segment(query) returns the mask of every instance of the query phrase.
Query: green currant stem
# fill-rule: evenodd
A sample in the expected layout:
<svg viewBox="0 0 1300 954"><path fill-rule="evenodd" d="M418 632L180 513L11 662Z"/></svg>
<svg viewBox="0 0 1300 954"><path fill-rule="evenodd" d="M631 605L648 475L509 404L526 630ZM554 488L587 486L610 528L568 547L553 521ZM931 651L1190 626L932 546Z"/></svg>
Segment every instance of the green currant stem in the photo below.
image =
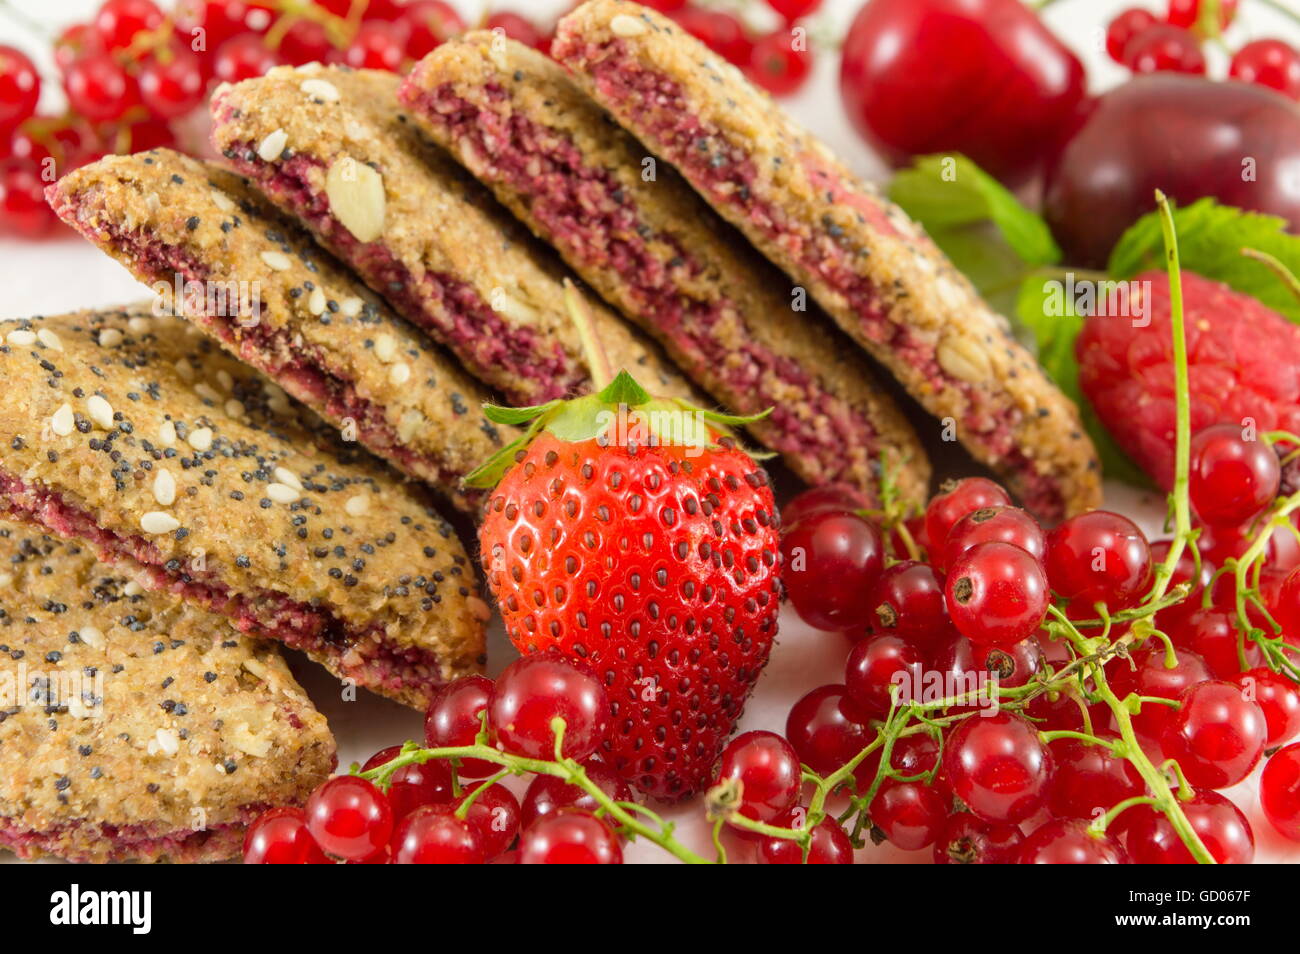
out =
<svg viewBox="0 0 1300 954"><path fill-rule="evenodd" d="M1118 803L1090 824L1090 828L1099 833L1104 834L1114 819L1127 809L1141 805L1156 805L1156 799L1149 796L1133 796Z"/></svg>

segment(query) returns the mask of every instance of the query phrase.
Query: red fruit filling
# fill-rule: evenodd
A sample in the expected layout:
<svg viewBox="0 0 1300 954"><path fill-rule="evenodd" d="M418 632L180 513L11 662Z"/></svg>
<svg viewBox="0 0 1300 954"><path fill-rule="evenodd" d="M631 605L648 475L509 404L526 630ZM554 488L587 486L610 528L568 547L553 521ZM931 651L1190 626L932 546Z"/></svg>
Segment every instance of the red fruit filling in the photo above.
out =
<svg viewBox="0 0 1300 954"><path fill-rule="evenodd" d="M643 311L653 315L658 328L691 363L721 377L736 394L754 395L753 407L773 406L771 443L777 451L819 460L827 481L850 479L854 456L846 448L863 448L869 460L878 457L879 437L872 424L836 396L820 388L816 379L792 360L751 341L725 342L714 331L724 314L737 306L727 299L688 299L681 291L707 270L669 236L650 232L636 206L609 171L590 165L573 141L504 106L501 112L486 111L457 95L450 83L429 92L407 83L400 97L408 108L445 127L454 138L465 141L494 176L530 198L531 214L575 256L597 268L615 270ZM505 101L507 94L500 86L491 83L484 89L493 100ZM652 251L651 242L672 249L665 255ZM803 396L792 403L790 393ZM682 281L683 269L691 278Z"/></svg>
<svg viewBox="0 0 1300 954"><path fill-rule="evenodd" d="M1064 514L1062 489L1050 475L1038 472L1035 461L1018 447L1015 433L1023 415L1017 407L994 404L979 388L946 373L938 362L935 346L889 318L889 307L874 282L860 273L854 251L841 245L837 227L828 221L820 230L788 217L783 207L756 194L762 188L758 171L743 142L737 142L693 112L680 85L664 73L649 69L628 53L622 39L590 44L562 34L553 47L553 56L590 74L602 98L635 115L670 160L715 202L735 207L774 244L779 246L834 292L844 297L858 318L863 335L922 374L931 392L949 389L959 392L971 407L961 424L1000 468L1015 475L1017 491L1028 509L1050 519ZM879 232L896 233L883 209L855 192L844 190L819 157L806 153L797 158L834 204L850 205Z"/></svg>

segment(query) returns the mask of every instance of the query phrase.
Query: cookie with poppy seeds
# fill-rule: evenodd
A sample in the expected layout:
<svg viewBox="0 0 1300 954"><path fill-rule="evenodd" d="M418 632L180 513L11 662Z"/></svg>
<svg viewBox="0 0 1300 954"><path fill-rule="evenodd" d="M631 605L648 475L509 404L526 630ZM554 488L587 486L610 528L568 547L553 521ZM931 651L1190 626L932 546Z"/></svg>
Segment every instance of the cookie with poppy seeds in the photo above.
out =
<svg viewBox="0 0 1300 954"><path fill-rule="evenodd" d="M1027 507L1046 519L1056 519L1100 504L1100 477L1095 450L1081 425L1077 407L1052 384L1032 356L916 224L851 171L738 71L663 15L623 0L591 0L561 20L551 53L615 119L662 159L673 164L707 202L818 301L847 334L853 337L977 458L1003 476Z"/></svg>
<svg viewBox="0 0 1300 954"><path fill-rule="evenodd" d="M240 631L300 649L342 679L413 706L424 707L438 684L482 667L487 606L477 595L473 570L451 526L421 498L420 492L319 424L302 426L283 391L225 354L191 325L173 317L154 318L145 310L75 314L11 322L0 343L0 371L7 385L0 394L0 516L26 521L53 535L85 542L99 557L150 590L163 590L231 620Z"/></svg>
<svg viewBox="0 0 1300 954"><path fill-rule="evenodd" d="M378 298L236 176L207 163L163 149L129 156L110 156L69 173L47 190L47 199L66 222L160 293L164 301L219 340L227 350L261 371L356 440L409 475L424 480L466 509L475 504L460 489L460 477L514 436L510 429L488 422L480 413L488 393L433 343L392 313Z"/></svg>
<svg viewBox="0 0 1300 954"><path fill-rule="evenodd" d="M101 564L85 544L53 538L20 524L0 519L0 823L0 845L27 859L50 855L80 862L139 861L215 862L238 856L246 824L269 805L302 804L314 786L324 781L335 766L335 744L324 719L296 683L274 645L243 636L226 621L193 605L174 593L145 592L123 567Z"/></svg>

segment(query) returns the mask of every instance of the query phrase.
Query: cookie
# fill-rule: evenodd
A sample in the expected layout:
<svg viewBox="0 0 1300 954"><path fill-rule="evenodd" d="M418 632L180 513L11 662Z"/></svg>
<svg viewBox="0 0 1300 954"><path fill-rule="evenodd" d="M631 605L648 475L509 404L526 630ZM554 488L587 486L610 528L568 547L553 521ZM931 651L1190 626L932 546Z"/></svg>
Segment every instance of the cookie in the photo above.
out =
<svg viewBox="0 0 1300 954"><path fill-rule="evenodd" d="M727 409L749 416L773 407L772 415L748 428L810 484L845 481L874 493L882 460L904 498L924 501L929 475L928 461L908 422L878 385L866 359L823 315L796 311L799 297L783 274L752 252L746 241L722 222L670 168L646 164L647 150L616 126L552 59L522 44L484 31L446 41L416 65L398 94L414 122L456 157L540 238L550 243L587 283L658 340L685 371Z"/></svg>
<svg viewBox="0 0 1300 954"><path fill-rule="evenodd" d="M391 73L314 65L297 69L281 66L264 77L221 88L214 96L212 142L224 159L286 213L302 221L323 244L354 269L402 315L450 349L472 373L518 405L533 405L588 389L589 375L580 339L565 307L562 265L501 208L484 189L407 122L396 99L400 79ZM612 363L633 372L650 391L689 397L689 388L648 337L602 307L591 308L593 326Z"/></svg>
<svg viewBox="0 0 1300 954"><path fill-rule="evenodd" d="M55 539L15 523L0 521L0 820L0 844L26 859L50 855L80 862L139 861L220 861L238 856L246 824L269 806L303 803L313 787L327 779L335 763L335 745L322 715L314 709L272 644L248 639L226 621L190 604L173 593L146 593L122 568L104 565L81 543Z"/></svg>
<svg viewBox="0 0 1300 954"><path fill-rule="evenodd" d="M517 435L486 420L480 411L489 394L423 335L395 316L382 302L236 176L198 160L162 149L149 153L105 158L68 174L47 190L48 199L63 220L119 261L179 311L220 340L230 352L261 371L356 440L409 475L430 483L462 508L471 509L476 499L461 492L460 479Z"/></svg>
<svg viewBox="0 0 1300 954"><path fill-rule="evenodd" d="M269 382L235 362L184 321L137 311L37 318L9 324L0 344L0 370L7 385L0 394L0 516L27 521L57 536L80 540L149 590L164 590L229 619L242 631L301 650L339 677L409 705L423 708L438 684L482 668L487 606L477 594L473 569L451 526L419 497L416 487L335 440L332 430L307 431L288 418L263 419L258 400ZM276 392L265 402L267 414L288 399Z"/></svg>
<svg viewBox="0 0 1300 954"><path fill-rule="evenodd" d="M1100 503L1099 469L1094 448L1082 428L1077 408L1049 381L1033 357L1011 336L1006 320L994 313L916 224L855 175L737 70L660 14L624 0L590 0L562 20L551 52L589 93L646 146L678 169L698 193L817 301L978 459L1002 475L1028 507L1049 521Z"/></svg>

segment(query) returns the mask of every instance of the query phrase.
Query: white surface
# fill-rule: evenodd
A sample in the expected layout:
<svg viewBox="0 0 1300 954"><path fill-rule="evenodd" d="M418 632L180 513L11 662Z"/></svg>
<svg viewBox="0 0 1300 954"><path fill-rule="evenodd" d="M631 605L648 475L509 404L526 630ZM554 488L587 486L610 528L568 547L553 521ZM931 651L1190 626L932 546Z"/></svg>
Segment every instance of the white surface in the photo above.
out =
<svg viewBox="0 0 1300 954"><path fill-rule="evenodd" d="M15 317L127 302L147 297L147 290L118 265L77 238L67 237L38 244L0 239L0 287L5 294L0 317ZM850 645L842 636L812 631L787 611L782 617L781 637L741 724L741 729L765 728L783 733L788 708L804 693L820 684L842 682L844 661ZM299 657L291 659L296 673L327 717L339 740L341 764L363 760L382 747L422 735L420 715L366 694L353 703L343 703L336 682L325 672ZM818 48L815 80L787 105L795 115L865 176L880 177L885 170L853 133L839 105L836 78L838 55ZM1048 11L1047 20L1087 63L1095 91L1122 80L1124 72L1104 58L1101 27L1116 11L1133 4L1124 0L1062 0ZM0 7L0 42L16 44L38 59L47 78L54 75L49 55L50 40L66 23L86 19L97 5L91 0L8 0L39 32L34 31ZM1227 793L1250 815L1258 846L1259 861L1300 861L1300 846L1281 839L1260 816L1253 780ZM1245 0L1243 12L1230 34L1235 45L1260 35L1280 35L1300 43L1293 25L1254 0ZM1108 487L1108 506L1142 519L1148 532L1158 532L1163 503L1122 487ZM702 853L709 854L707 831L699 804L689 804L663 813L679 825L678 836ZM827 0L816 22L838 36L862 0ZM860 851L859 861L928 862L930 851L904 853L887 846ZM494 674L516 657L497 625L491 635L489 673ZM567 5L546 0L500 0L495 7L554 12ZM629 847L628 862L672 861L649 843ZM47 82L41 108L49 112L61 108L60 93ZM482 8L476 1L455 3L470 19ZM745 858L746 847L734 844L733 858ZM1143 5L1157 7L1161 0L1146 0Z"/></svg>

